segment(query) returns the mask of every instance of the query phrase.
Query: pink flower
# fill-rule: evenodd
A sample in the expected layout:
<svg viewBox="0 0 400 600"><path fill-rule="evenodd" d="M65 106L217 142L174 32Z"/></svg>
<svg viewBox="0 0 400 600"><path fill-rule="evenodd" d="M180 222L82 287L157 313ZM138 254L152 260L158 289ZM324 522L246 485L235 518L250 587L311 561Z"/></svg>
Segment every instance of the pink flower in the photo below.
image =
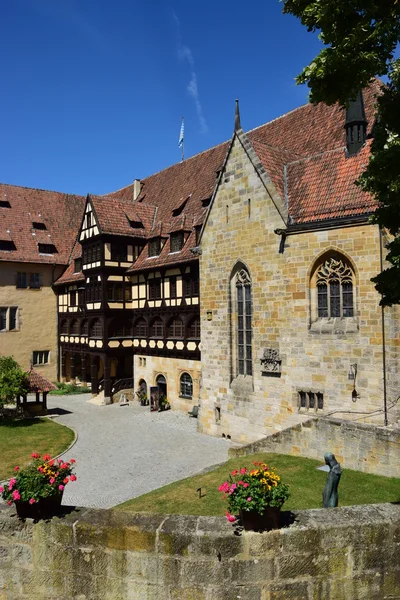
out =
<svg viewBox="0 0 400 600"><path fill-rule="evenodd" d="M4 490L4 488L0 486L0 492L1 494Z"/></svg>
<svg viewBox="0 0 400 600"><path fill-rule="evenodd" d="M232 515L227 511L226 512L226 517L228 521L228 522L232 522L236 521L236 517Z"/></svg>
<svg viewBox="0 0 400 600"><path fill-rule="evenodd" d="M19 466L15 466L14 469L14 471L18 471L19 470Z"/></svg>
<svg viewBox="0 0 400 600"><path fill-rule="evenodd" d="M12 494L14 502L15 501L21 500L20 499L20 494L18 490L14 490Z"/></svg>
<svg viewBox="0 0 400 600"><path fill-rule="evenodd" d="M11 478L9 482L9 485L8 488L10 492L14 486L16 482L16 479L15 478Z"/></svg>
<svg viewBox="0 0 400 600"><path fill-rule="evenodd" d="M77 478L73 473L70 477L71 482L72 481L76 481L77 479Z"/></svg>
<svg viewBox="0 0 400 600"><path fill-rule="evenodd" d="M58 489L61 491L63 491L65 486L61 484L61 485L58 486Z"/></svg>
<svg viewBox="0 0 400 600"><path fill-rule="evenodd" d="M245 474L247 469L243 467L243 468L240 469L240 474L243 474L241 475Z"/></svg>
<svg viewBox="0 0 400 600"><path fill-rule="evenodd" d="M252 498L253 497L248 497L247 500L249 502L251 502Z"/></svg>
<svg viewBox="0 0 400 600"><path fill-rule="evenodd" d="M238 486L243 485L244 485L244 482L241 480L237 482L237 484Z"/></svg>
<svg viewBox="0 0 400 600"><path fill-rule="evenodd" d="M50 485L53 485L55 481L55 479L53 476L49 481Z"/></svg>
<svg viewBox="0 0 400 600"><path fill-rule="evenodd" d="M244 489L245 488L249 487L249 485L247 482L243 484Z"/></svg>
<svg viewBox="0 0 400 600"><path fill-rule="evenodd" d="M40 458L40 454L39 454L35 452L31 454L31 458L37 459L35 458Z"/></svg>
<svg viewBox="0 0 400 600"><path fill-rule="evenodd" d="M12 505L12 501L7 501L7 503L10 507Z"/></svg>
<svg viewBox="0 0 400 600"><path fill-rule="evenodd" d="M44 471L42 467L38 467L38 471L41 473L43 473L43 471Z"/></svg>
<svg viewBox="0 0 400 600"><path fill-rule="evenodd" d="M31 498L29 501L30 504L33 504L37 501L33 498Z"/></svg>
<svg viewBox="0 0 400 600"><path fill-rule="evenodd" d="M65 463L61 465L62 470L63 469L67 469L69 467L68 463Z"/></svg>

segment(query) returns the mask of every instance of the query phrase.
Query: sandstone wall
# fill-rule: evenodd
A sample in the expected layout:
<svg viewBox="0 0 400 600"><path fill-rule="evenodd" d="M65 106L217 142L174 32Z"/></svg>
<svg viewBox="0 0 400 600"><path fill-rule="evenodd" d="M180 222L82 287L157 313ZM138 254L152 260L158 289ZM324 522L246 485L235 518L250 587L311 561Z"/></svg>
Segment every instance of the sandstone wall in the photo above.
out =
<svg viewBox="0 0 400 600"><path fill-rule="evenodd" d="M230 456L240 456L262 452L296 455L309 458L320 459L322 465L324 453L329 451L334 453L336 458L344 467L369 473L394 477L399 477L400 471L400 430L394 430L367 424L356 423L345 420L321 418L314 418L307 421L269 436L258 441L239 448L231 448L229 452Z"/></svg>
<svg viewBox="0 0 400 600"><path fill-rule="evenodd" d="M15 263L1 263L0 278L0 307L18 307L18 330L12 331L0 332L0 355L12 355L24 370L29 370L34 351L50 351L48 364L34 366L38 371L51 381L55 381L57 377L57 300L51 286L53 281L59 276L63 270L59 267L55 269L52 265L39 264ZM39 289L16 289L17 272L27 273L28 286L30 273L40 273L42 285Z"/></svg>
<svg viewBox="0 0 400 600"><path fill-rule="evenodd" d="M238 600L378 600L400 598L400 564L398 557L400 538L400 506L383 504L333 509L301 511L292 516L293 524L274 532L234 535L234 530L223 517L144 516L114 511L79 509L62 518L34 524L29 520L23 523L14 518L12 509L0 507L0 600Z"/></svg>

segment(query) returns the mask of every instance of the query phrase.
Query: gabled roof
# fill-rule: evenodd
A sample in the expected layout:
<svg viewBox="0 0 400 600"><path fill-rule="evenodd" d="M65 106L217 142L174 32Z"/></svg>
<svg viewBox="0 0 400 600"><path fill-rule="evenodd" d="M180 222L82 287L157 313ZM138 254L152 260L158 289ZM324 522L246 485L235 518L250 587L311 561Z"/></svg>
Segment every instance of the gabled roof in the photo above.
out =
<svg viewBox="0 0 400 600"><path fill-rule="evenodd" d="M29 383L29 387L30 391L37 392L48 392L57 389L55 385L44 377L44 376L35 370L31 367L30 371L27 374Z"/></svg>
<svg viewBox="0 0 400 600"><path fill-rule="evenodd" d="M11 261L67 265L82 217L85 203L85 197L4 184L0 184L0 200L8 200L11 208L0 208L0 231L8 231L10 237L17 248L13 251L0 251L0 261ZM58 253L46 255L39 253L38 243L54 244ZM40 222L46 224L46 230L35 230L32 222Z"/></svg>
<svg viewBox="0 0 400 600"><path fill-rule="evenodd" d="M89 195L98 220L98 224L102 233L117 235L146 237L150 232L156 210L155 206L147 204L144 206L137 204L133 204L133 198L130 199L118 198L111 195L105 196L101 196ZM144 228L133 228L130 224L130 220L134 221L135 219L143 223Z"/></svg>

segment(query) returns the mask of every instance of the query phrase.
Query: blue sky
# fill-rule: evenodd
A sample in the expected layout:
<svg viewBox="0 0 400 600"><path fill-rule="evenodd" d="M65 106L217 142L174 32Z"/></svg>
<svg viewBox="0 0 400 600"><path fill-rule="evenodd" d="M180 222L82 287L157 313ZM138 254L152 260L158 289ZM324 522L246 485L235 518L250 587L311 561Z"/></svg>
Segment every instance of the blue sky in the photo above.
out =
<svg viewBox="0 0 400 600"><path fill-rule="evenodd" d="M171 4L156 0L3 0L0 11L2 27L0 118L0 182L81 194L91 193L104 194L129 184L136 178L143 178L180 160L178 141L181 117L185 116L185 153L188 157L230 138L232 133L235 98L240 100L242 127L247 130L262 124L304 103L307 99L307 88L294 86L294 78L319 50L320 44L316 36L308 33L294 17L281 14L282 6L278 0L217 2L208 0L177 0Z"/></svg>

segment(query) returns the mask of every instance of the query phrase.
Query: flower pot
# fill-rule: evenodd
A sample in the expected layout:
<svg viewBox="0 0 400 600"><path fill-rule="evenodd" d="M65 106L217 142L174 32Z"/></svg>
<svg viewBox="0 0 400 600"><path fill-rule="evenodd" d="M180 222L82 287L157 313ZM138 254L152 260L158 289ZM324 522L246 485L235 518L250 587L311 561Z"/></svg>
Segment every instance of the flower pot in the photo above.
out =
<svg viewBox="0 0 400 600"><path fill-rule="evenodd" d="M240 519L244 529L246 530L259 531L267 531L279 528L280 522L280 507L267 507L262 515L256 511L248 511L240 510Z"/></svg>
<svg viewBox="0 0 400 600"><path fill-rule="evenodd" d="M31 518L36 520L49 518L55 515L59 510L62 502L63 492L44 498L39 499L36 503L31 504L27 501L16 501L15 506L17 514L21 519Z"/></svg>

